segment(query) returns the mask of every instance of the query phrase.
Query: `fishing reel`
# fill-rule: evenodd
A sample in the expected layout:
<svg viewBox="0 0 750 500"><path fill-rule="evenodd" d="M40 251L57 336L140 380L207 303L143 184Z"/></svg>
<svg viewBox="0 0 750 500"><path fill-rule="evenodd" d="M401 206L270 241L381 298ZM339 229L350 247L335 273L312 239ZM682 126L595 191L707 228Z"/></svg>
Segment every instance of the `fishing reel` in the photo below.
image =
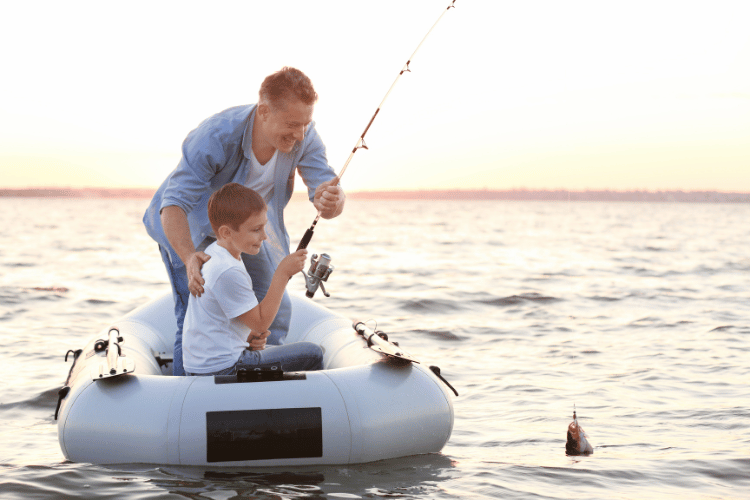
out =
<svg viewBox="0 0 750 500"><path fill-rule="evenodd" d="M305 274L307 292L306 290L306 295L308 298L312 298L319 287L326 297L330 297L322 283L327 280L334 268L331 264L330 266L331 258L328 254L324 253L319 256L317 254L313 254L310 267L307 274Z"/></svg>

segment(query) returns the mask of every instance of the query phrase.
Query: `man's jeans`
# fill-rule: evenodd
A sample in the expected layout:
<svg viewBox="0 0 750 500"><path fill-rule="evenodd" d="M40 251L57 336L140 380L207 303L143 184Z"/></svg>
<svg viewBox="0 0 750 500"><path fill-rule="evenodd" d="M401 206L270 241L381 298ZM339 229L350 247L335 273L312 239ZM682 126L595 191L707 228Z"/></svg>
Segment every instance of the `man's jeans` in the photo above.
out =
<svg viewBox="0 0 750 500"><path fill-rule="evenodd" d="M217 375L231 375L236 374L238 365L246 365L255 366L280 362L284 372L301 371L315 371L323 368L323 353L321 348L316 344L309 342L296 342L279 346L268 346L264 350L256 351L244 350L236 364L226 369L208 373L187 373L187 375L198 375L202 376Z"/></svg>
<svg viewBox="0 0 750 500"><path fill-rule="evenodd" d="M188 280L185 266L174 267L165 248L159 247L172 287L173 295L175 305L174 310L177 326L173 355L173 375L178 376L185 375L183 364L182 343L183 326L189 298ZM254 291L259 302L264 298L273 274L262 261L258 262L259 256L248 256L242 253L243 260L247 269L251 263L254 266L248 270L252 280ZM267 340L269 346L282 344L288 331L291 314L291 300L285 290L279 310L269 329L272 333Z"/></svg>

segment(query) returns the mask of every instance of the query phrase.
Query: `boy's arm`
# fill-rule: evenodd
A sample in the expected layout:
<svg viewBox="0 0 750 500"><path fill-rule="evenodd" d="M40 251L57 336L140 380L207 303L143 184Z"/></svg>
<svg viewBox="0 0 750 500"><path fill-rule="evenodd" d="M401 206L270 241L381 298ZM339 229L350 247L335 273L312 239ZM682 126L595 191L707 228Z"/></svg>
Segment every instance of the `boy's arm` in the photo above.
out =
<svg viewBox="0 0 750 500"><path fill-rule="evenodd" d="M264 298L257 306L237 317L237 319L250 328L255 331L263 332L267 330L275 318L280 306L286 285L291 277L303 269L307 253L303 248L284 258L279 265L273 276L268 290Z"/></svg>
<svg viewBox="0 0 750 500"><path fill-rule="evenodd" d="M236 318L254 331L264 331L268 329L275 318L281 303L286 283L289 280L281 277L278 268L273 277L271 284L263 300L257 306Z"/></svg>

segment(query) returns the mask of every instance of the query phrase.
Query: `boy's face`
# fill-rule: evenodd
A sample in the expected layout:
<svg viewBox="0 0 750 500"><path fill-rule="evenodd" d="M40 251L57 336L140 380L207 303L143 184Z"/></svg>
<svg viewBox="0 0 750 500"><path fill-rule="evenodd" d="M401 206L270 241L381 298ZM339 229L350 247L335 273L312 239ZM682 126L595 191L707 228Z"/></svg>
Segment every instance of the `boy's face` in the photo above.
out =
<svg viewBox="0 0 750 500"><path fill-rule="evenodd" d="M258 254L260 250L262 242L268 238L265 232L265 227L268 221L267 216L267 211L264 210L248 217L239 227L236 231L229 228L230 232L230 237L232 244L238 252L242 252L252 255Z"/></svg>

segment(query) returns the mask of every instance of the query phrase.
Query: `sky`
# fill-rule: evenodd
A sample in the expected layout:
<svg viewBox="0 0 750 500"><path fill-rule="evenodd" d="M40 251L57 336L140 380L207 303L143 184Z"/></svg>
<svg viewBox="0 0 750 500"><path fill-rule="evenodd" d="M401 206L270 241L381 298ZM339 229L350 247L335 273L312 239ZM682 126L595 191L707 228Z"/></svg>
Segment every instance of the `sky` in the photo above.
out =
<svg viewBox="0 0 750 500"><path fill-rule="evenodd" d="M320 97L313 117L327 147L329 164L338 172L397 75L434 23L444 14L393 89L365 138L369 149L357 151L341 182L347 191L436 189L699 190L750 192L750 1L633 0L625 2L593 0L456 0L454 9L446 10L451 0L305 1L145 1L114 2L58 1L4 2L0 8L0 187L157 187L178 164L183 137L206 117L231 106L255 102L262 78L288 64L310 76Z"/></svg>

